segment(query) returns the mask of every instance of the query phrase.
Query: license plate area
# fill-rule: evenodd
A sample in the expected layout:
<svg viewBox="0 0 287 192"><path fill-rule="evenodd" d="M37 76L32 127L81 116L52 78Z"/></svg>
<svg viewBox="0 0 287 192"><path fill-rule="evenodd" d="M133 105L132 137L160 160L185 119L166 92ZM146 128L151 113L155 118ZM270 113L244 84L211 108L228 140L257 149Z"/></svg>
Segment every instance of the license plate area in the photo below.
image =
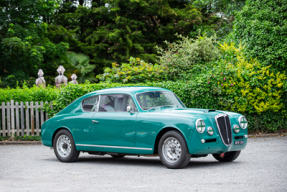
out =
<svg viewBox="0 0 287 192"><path fill-rule="evenodd" d="M243 145L244 143L244 141L242 140L238 141L234 141L234 145Z"/></svg>

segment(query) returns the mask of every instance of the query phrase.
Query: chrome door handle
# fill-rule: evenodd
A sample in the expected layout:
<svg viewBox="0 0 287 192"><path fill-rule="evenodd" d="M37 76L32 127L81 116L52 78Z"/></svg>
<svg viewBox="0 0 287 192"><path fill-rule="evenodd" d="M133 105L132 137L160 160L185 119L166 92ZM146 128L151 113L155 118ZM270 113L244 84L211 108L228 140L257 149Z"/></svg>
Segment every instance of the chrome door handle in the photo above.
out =
<svg viewBox="0 0 287 192"><path fill-rule="evenodd" d="M93 124L96 123L100 123L98 121L94 120L92 120Z"/></svg>

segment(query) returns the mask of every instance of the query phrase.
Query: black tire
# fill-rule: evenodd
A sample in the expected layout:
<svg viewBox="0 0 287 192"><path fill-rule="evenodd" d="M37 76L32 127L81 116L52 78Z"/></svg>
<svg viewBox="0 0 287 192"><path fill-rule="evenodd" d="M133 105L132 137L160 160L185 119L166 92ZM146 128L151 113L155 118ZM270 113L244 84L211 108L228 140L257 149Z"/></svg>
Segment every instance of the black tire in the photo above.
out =
<svg viewBox="0 0 287 192"><path fill-rule="evenodd" d="M126 155L110 155L114 158L122 158Z"/></svg>
<svg viewBox="0 0 287 192"><path fill-rule="evenodd" d="M233 152L229 152L225 153L225 154L223 158L220 157L220 154L213 154L213 157L217 160L221 162L231 162L235 160L240 154L241 151L231 151Z"/></svg>
<svg viewBox="0 0 287 192"><path fill-rule="evenodd" d="M162 136L159 142L158 147L159 156L162 163L168 168L173 169L177 169L185 167L190 161L190 158L191 156L188 150L188 148L185 140L181 133L180 133L176 131L168 131ZM175 159L177 158L177 160L172 160L169 158L170 156L165 147L169 141L172 142L172 140L176 142L173 143L180 145L178 147L174 147L172 153L176 156ZM181 150L180 155L176 155L174 154L176 150L178 150L179 149ZM168 149L172 149L171 147Z"/></svg>
<svg viewBox="0 0 287 192"><path fill-rule="evenodd" d="M73 138L71 134L68 130L64 129L62 130L61 130L56 134L54 138L53 143L54 152L59 161L64 162L72 162L76 161L78 157L80 152L76 150L75 144ZM65 141L65 143L61 145L60 142L59 138L64 139ZM66 150L70 152L67 152L65 156L64 153L60 150L61 148L61 146L64 152ZM59 139L59 145L57 147L57 142ZM70 151L69 149L70 147ZM69 141L71 142L68 142Z"/></svg>

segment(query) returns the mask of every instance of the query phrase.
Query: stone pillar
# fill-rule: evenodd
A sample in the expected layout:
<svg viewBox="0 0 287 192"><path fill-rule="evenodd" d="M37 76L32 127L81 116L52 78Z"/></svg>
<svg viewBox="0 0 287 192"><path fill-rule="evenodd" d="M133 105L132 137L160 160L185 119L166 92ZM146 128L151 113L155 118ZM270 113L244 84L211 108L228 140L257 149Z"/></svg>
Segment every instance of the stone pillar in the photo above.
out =
<svg viewBox="0 0 287 192"><path fill-rule="evenodd" d="M78 84L77 79L76 81L77 77L76 74L72 74L71 79L73 80L69 82L72 82L74 84Z"/></svg>
<svg viewBox="0 0 287 192"><path fill-rule="evenodd" d="M36 85L38 88L41 84L42 87L46 87L46 83L43 76L44 73L43 73L42 69L39 69L38 74L38 78L36 80Z"/></svg>
<svg viewBox="0 0 287 192"><path fill-rule="evenodd" d="M61 65L60 65L57 70L57 71L59 74L55 79L55 83L57 88L60 88L61 86L61 84L67 85L67 78L63 75L65 71L64 67Z"/></svg>

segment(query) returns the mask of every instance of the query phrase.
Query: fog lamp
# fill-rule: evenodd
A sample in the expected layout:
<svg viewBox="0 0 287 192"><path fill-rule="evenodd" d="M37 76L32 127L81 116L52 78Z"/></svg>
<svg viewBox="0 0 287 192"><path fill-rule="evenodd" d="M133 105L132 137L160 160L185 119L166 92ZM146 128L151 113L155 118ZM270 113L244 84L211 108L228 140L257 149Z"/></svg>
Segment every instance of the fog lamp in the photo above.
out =
<svg viewBox="0 0 287 192"><path fill-rule="evenodd" d="M214 131L212 127L208 127L207 129L207 133L210 135L213 135L214 133Z"/></svg>

